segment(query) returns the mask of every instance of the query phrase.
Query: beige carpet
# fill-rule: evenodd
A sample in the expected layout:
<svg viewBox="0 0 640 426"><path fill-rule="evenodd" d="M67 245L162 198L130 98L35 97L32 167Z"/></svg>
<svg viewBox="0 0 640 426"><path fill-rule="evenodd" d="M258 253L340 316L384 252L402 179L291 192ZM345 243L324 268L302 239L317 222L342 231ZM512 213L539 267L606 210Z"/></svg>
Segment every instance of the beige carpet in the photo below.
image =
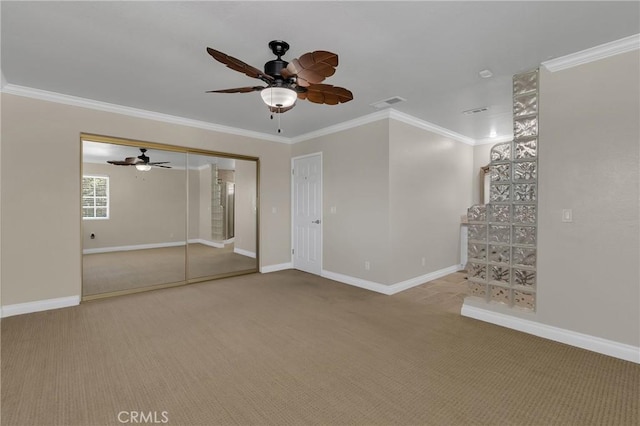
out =
<svg viewBox="0 0 640 426"><path fill-rule="evenodd" d="M393 296L380 295L293 270L261 275L257 274L85 303L77 307L2 319L2 425L93 425L118 424L117 416L122 410L167 413L170 425L635 425L639 424L640 366L463 317L452 312L464 293L463 274L455 274Z"/></svg>
<svg viewBox="0 0 640 426"><path fill-rule="evenodd" d="M83 255L83 296L87 296L132 289L185 281L185 246L89 254ZM188 279L239 272L258 268L256 259L238 254L233 252L233 244L229 244L224 248L216 248L200 244L188 244Z"/></svg>

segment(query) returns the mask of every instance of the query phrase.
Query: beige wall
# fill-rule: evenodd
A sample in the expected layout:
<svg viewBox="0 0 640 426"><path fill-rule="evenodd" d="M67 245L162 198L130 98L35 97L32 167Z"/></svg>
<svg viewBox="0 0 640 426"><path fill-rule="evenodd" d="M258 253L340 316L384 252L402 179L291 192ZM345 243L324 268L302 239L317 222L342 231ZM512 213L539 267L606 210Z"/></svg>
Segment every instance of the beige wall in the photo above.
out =
<svg viewBox="0 0 640 426"><path fill-rule="evenodd" d="M83 175L109 176L110 190L110 218L105 220L82 220L83 230L83 249L90 249L148 244L176 243L185 242L186 212L186 201L185 184L186 170L154 168L147 172L141 172L132 167L115 166L106 164L83 163ZM95 239L90 238L91 233L95 234Z"/></svg>
<svg viewBox="0 0 640 426"><path fill-rule="evenodd" d="M539 251L537 317L543 323L636 346L640 345L639 199L640 131L639 125L640 109L640 58L638 50L554 73L542 70L540 77L539 217L538 246ZM561 209L573 209L573 223L561 223Z"/></svg>
<svg viewBox="0 0 640 426"><path fill-rule="evenodd" d="M235 177L235 231L234 248L244 250L252 253L256 253L256 225L257 221L256 208L256 193L255 189L257 184L256 175L257 168L255 163L241 160L236 160Z"/></svg>
<svg viewBox="0 0 640 426"><path fill-rule="evenodd" d="M359 127L343 131L293 145L292 156L298 156L322 151L323 167L323 269L329 271L383 284L390 284L389 209L389 120L382 120ZM365 270L364 265L365 261L370 262L370 270ZM332 207L336 208L336 214L330 213Z"/></svg>
<svg viewBox="0 0 640 426"><path fill-rule="evenodd" d="M394 120L382 120L362 126L293 145L292 156L298 156L322 151L323 162L323 270L386 285L394 284L459 264L460 218L470 203L473 155L473 147ZM370 270L365 270L364 261L370 262ZM336 213L331 213L331 207L336 207Z"/></svg>
<svg viewBox="0 0 640 426"><path fill-rule="evenodd" d="M211 194L212 190L212 169L211 165L199 169L199 185L200 191L198 195L199 197L199 214L197 219L199 226L197 238L208 241L212 241L211 225L212 221L211 216L211 204L212 198Z"/></svg>
<svg viewBox="0 0 640 426"><path fill-rule="evenodd" d="M12 95L2 94L2 162L0 167L2 187L2 245L2 301L4 305L77 295L81 294L81 235L80 202L80 133L85 132L260 157L261 163L261 266L290 262L290 147L289 145L111 113L64 105ZM42 205L47 205L47 214L42 214Z"/></svg>
<svg viewBox="0 0 640 426"><path fill-rule="evenodd" d="M202 170L194 169L187 169L188 183L188 211L189 219L188 240L200 238L200 211L202 207L201 204L201 196L200 175L202 174Z"/></svg>
<svg viewBox="0 0 640 426"><path fill-rule="evenodd" d="M473 147L451 139L392 119L390 125L389 163L390 245L391 249L390 282L396 283L460 264L460 217L465 214L472 197L471 185L473 170Z"/></svg>

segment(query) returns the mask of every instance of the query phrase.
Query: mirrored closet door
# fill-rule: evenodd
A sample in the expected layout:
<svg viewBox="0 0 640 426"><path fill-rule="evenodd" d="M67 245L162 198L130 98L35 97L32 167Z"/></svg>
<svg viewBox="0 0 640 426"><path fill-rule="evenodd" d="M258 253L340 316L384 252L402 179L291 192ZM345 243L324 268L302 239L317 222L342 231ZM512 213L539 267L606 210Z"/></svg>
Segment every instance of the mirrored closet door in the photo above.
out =
<svg viewBox="0 0 640 426"><path fill-rule="evenodd" d="M257 228L258 160L252 158L165 145L88 135L82 135L83 155L81 185L83 251L83 300L173 286L258 271Z"/></svg>

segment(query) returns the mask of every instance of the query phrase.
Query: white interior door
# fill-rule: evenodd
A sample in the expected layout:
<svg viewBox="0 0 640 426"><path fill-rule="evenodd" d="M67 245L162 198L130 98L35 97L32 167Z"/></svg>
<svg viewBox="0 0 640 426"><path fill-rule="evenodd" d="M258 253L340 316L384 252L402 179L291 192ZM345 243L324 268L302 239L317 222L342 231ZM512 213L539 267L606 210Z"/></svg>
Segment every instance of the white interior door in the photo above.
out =
<svg viewBox="0 0 640 426"><path fill-rule="evenodd" d="M322 158L320 153L293 159L293 249L292 256L294 268L320 276L322 267Z"/></svg>

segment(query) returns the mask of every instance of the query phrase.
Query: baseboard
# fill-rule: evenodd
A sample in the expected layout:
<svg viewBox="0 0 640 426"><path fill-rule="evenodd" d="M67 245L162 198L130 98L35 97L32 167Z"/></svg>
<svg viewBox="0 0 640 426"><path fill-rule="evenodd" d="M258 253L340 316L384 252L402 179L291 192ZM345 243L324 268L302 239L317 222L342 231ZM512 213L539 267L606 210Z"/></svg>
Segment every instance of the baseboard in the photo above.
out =
<svg viewBox="0 0 640 426"><path fill-rule="evenodd" d="M42 300L38 301L21 303L2 306L1 312L2 318L18 315L49 310L79 305L80 301L80 296L69 296L71 297L66 297Z"/></svg>
<svg viewBox="0 0 640 426"><path fill-rule="evenodd" d="M325 270L321 270L321 276L329 279L372 291L387 295L392 295L408 289L458 271L463 269L461 265L455 265L397 283L391 285L387 285L350 276Z"/></svg>
<svg viewBox="0 0 640 426"><path fill-rule="evenodd" d="M149 244L133 245L123 246L107 247L101 248L87 249L83 249L83 254L91 254L111 252L126 251L160 248L181 246L185 245L184 241L180 242L157 243Z"/></svg>
<svg viewBox="0 0 640 426"><path fill-rule="evenodd" d="M216 242L208 240L202 239L189 239L188 242L190 244L200 244L216 248L224 248L226 242Z"/></svg>
<svg viewBox="0 0 640 426"><path fill-rule="evenodd" d="M288 261L288 263L277 264L273 265L264 266L260 268L260 272L263 273L267 273L279 271L283 270L292 269L293 267L292 263Z"/></svg>
<svg viewBox="0 0 640 426"><path fill-rule="evenodd" d="M322 277L343 283L379 293L387 295L391 295L391 286L346 275L329 271L323 269L321 272Z"/></svg>
<svg viewBox="0 0 640 426"><path fill-rule="evenodd" d="M236 248L234 248L234 253L249 257L254 258L256 258L256 254L255 252L251 252L247 250Z"/></svg>
<svg viewBox="0 0 640 426"><path fill-rule="evenodd" d="M461 315L467 317L476 319L544 338L606 355L640 364L640 347L633 346L585 334L544 324L534 321L505 314L474 306L470 306L466 300L461 309Z"/></svg>

